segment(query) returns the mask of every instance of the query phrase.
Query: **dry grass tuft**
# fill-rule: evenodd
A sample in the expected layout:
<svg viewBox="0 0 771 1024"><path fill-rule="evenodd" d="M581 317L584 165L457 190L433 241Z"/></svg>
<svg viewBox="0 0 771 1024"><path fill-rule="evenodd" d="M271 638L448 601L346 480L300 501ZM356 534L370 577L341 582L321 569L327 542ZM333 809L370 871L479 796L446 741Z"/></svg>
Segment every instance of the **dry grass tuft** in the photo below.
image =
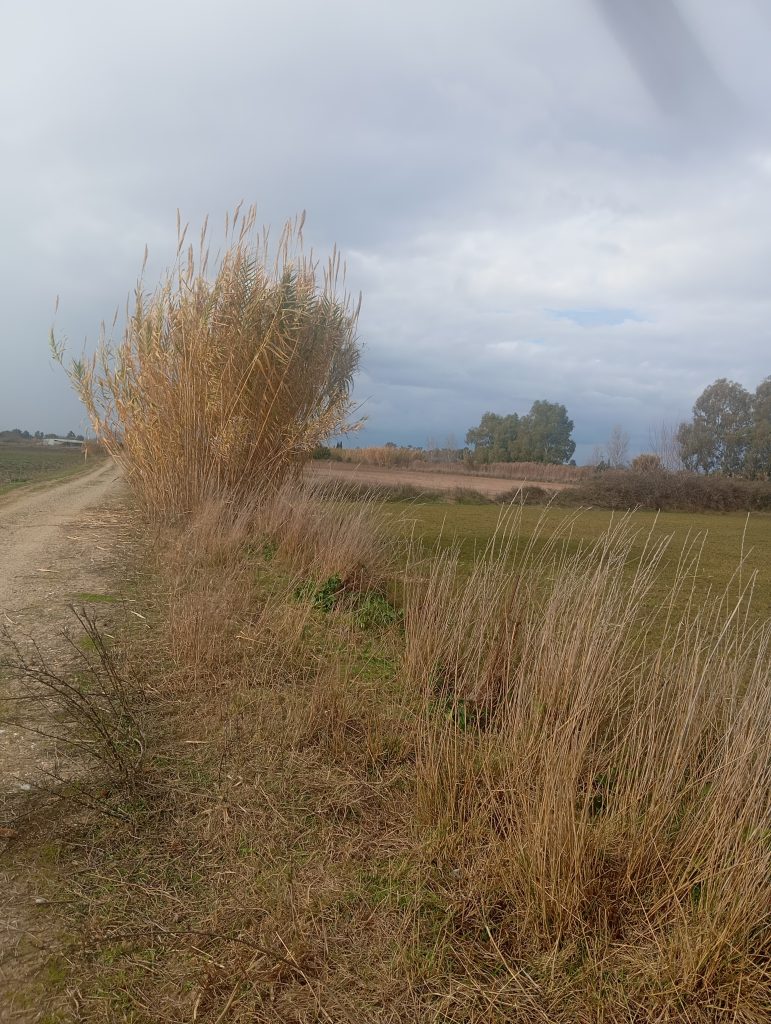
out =
<svg viewBox="0 0 771 1024"><path fill-rule="evenodd" d="M752 583L737 577L726 594L674 614L678 590L689 591L698 572L698 543L685 548L669 602L651 607L649 597L665 545L649 543L640 559L632 560L633 522L626 516L613 524L599 544L572 554L553 537L536 556L534 546L514 557L516 522L504 519L491 547L466 577L452 552L435 557L426 580L407 588L404 672L424 694L428 720L417 764L418 820L431 833L437 892L453 913L444 954L461 966L469 984L482 995L502 972L512 980L510 995L498 1004L500 1019L529 1019L516 1008L523 995L557 1020L658 1020L755 1022L764 1019L769 982L771 862L767 817L771 792L769 655L771 627L750 625L746 610Z"/></svg>

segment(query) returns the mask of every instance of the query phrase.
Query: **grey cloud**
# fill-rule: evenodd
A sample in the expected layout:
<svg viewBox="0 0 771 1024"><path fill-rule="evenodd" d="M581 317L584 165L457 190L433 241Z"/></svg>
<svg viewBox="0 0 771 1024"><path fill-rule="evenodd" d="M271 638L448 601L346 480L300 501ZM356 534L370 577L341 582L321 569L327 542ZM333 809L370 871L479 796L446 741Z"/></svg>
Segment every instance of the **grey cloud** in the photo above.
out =
<svg viewBox="0 0 771 1024"><path fill-rule="evenodd" d="M0 425L66 427L82 417L62 378L48 366L46 339L55 295L61 294L60 328L76 348L126 301L149 242L151 281L173 258L176 207L194 225L210 212L215 235L225 210L242 198L257 202L261 218L273 225L306 207L308 241L322 252L337 240L348 262L348 286L363 293L364 372L356 387L369 418L360 442L462 436L486 409L525 411L536 397L564 401L576 423L576 437L588 449L621 421L644 447L650 422L684 415L703 386L725 374L752 386L767 373L768 280L771 152L764 109L771 78L765 57L770 31L753 0L637 4L654 14L640 27L631 4L583 0L458 3L374 4L337 0L268 7L235 0L105 5L86 0L67 7L45 0L13 9L0 48L1 155L6 181L0 204L4 230L0 277L7 289L1 337ZM631 311L642 319L582 325L550 314L554 311Z"/></svg>

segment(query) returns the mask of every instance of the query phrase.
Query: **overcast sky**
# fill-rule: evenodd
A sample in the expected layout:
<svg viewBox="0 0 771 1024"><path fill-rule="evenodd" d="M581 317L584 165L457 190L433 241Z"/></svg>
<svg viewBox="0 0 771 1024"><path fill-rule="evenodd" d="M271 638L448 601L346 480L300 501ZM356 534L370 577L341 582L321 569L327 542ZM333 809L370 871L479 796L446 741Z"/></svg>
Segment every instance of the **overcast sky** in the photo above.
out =
<svg viewBox="0 0 771 1024"><path fill-rule="evenodd" d="M651 425L683 418L704 386L724 375L752 388L771 371L771 48L771 5L765 0L477 0L470 4L447 0L296 0L285 5L243 0L136 0L132 3L20 1L3 5L0 57L1 218L0 428L84 429L84 416L46 350L56 295L61 296L57 325L76 352L127 299L148 244L156 274L174 255L177 209L195 226L208 211L217 225L240 199L257 203L259 220L273 225L306 208L306 240L322 253L336 240L347 261L349 287L364 294L360 330L365 352L356 392L369 422L358 443L460 441L485 410L524 413L536 398L564 402L575 423L579 462L620 423L631 433L634 450L646 449Z"/></svg>

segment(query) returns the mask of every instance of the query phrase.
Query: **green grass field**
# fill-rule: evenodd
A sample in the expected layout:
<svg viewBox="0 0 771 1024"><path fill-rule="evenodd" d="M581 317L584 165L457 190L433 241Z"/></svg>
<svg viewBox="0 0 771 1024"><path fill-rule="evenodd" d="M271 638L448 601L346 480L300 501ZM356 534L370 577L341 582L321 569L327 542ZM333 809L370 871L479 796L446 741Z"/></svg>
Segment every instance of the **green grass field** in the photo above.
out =
<svg viewBox="0 0 771 1024"><path fill-rule="evenodd" d="M667 593L675 575L679 555L685 544L696 537L703 538L703 550L697 586L704 595L710 589L719 594L730 584L744 549L745 558L742 579L745 584L753 571L757 573L752 605L756 616L771 619L771 515L760 513L702 513L637 511L632 519L640 535L634 550L641 552L647 536L672 538L664 560L655 596ZM464 562L470 564L476 553L481 553L494 535L501 511L500 507L484 505L458 505L436 502L401 502L386 506L399 534L416 536L426 547L458 545ZM564 543L574 550L581 543L595 541L620 514L592 509L580 512L567 533ZM528 540L544 517L542 537L546 538L576 515L572 509L527 507L522 509L521 536ZM732 586L738 591L738 577Z"/></svg>
<svg viewBox="0 0 771 1024"><path fill-rule="evenodd" d="M0 494L20 486L68 476L83 470L85 466L83 454L80 450L28 445L10 445L1 444L0 449Z"/></svg>

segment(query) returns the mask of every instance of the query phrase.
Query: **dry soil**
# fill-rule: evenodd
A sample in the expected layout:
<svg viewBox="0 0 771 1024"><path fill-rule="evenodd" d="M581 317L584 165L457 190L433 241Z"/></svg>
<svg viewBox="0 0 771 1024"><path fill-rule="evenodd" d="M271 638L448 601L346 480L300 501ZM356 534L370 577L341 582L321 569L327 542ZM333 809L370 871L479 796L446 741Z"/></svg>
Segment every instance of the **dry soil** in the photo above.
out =
<svg viewBox="0 0 771 1024"><path fill-rule="evenodd" d="M22 650L37 646L47 663L61 668L74 653L65 636L77 626L70 606L84 602L108 616L121 554L121 525L125 523L122 483L112 461L107 461L65 482L28 489L0 499L0 636L12 637ZM26 702L20 679L0 659L0 1022L40 1020L40 1009L35 1004L36 976L46 959L51 917L40 894L44 881L28 840L35 831L34 817L41 786L45 786L52 768L61 764L55 743L29 730L51 731L43 710ZM5 641L0 656L14 660Z"/></svg>

